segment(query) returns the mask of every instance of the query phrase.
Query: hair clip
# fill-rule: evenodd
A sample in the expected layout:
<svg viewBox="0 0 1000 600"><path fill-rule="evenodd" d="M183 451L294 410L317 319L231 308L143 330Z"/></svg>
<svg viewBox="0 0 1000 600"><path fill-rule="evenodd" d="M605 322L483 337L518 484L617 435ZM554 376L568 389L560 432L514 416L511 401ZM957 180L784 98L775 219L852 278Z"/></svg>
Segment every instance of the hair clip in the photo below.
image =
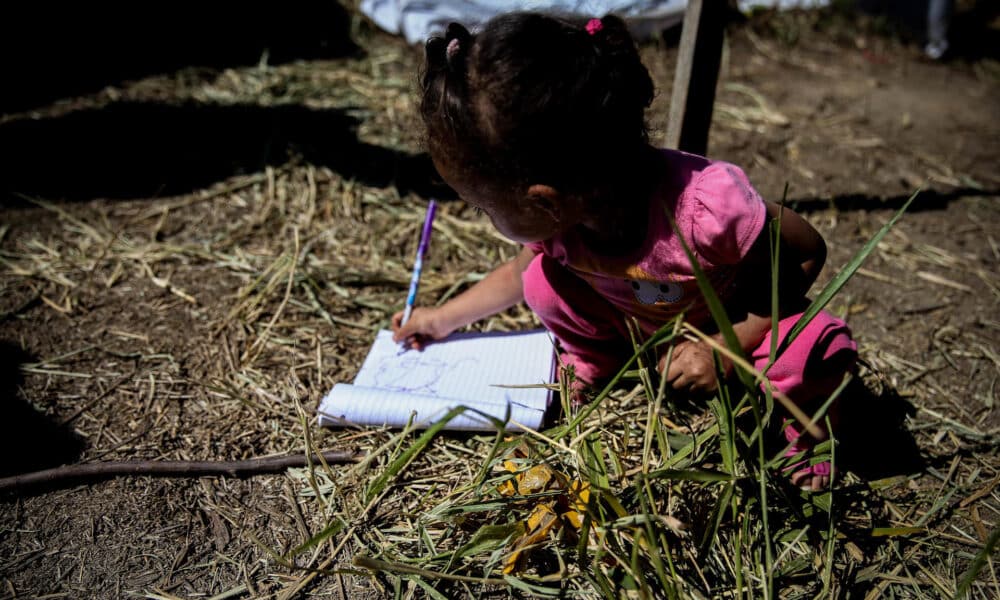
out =
<svg viewBox="0 0 1000 600"><path fill-rule="evenodd" d="M594 36L603 29L603 24L601 20L597 18L593 18L587 22L585 28L589 35Z"/></svg>
<svg viewBox="0 0 1000 600"><path fill-rule="evenodd" d="M446 55L449 61L454 59L454 58L458 53L460 49L460 43L458 38L452 38L448 43L446 49Z"/></svg>

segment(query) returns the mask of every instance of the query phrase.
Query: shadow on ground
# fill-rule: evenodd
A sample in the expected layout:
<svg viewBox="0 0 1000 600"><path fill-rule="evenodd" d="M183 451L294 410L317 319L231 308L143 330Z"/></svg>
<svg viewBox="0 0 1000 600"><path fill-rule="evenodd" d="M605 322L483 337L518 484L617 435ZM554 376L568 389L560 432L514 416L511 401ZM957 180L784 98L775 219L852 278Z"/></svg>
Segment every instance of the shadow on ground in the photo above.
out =
<svg viewBox="0 0 1000 600"><path fill-rule="evenodd" d="M837 462L863 479L870 481L896 476L920 473L926 466L916 441L912 434L905 426L906 418L915 414L916 408L887 384L880 390L874 390L855 378L841 396L838 433Z"/></svg>
<svg viewBox="0 0 1000 600"><path fill-rule="evenodd" d="M226 1L208 3L186 0L123 5L108 3L55 4L47 3L22 3L5 9L4 35L0 35L0 51L5 58L0 64L4 93L0 95L0 113L19 112L60 99L93 93L106 86L189 67L221 68L265 63L278 64L297 59L319 59L356 54L359 48L350 40L351 16L337 1L293 0L272 5L258 6Z"/></svg>
<svg viewBox="0 0 1000 600"><path fill-rule="evenodd" d="M851 211L884 209L899 210L913 194L899 195L884 197L859 194L841 194L832 197L822 198L801 198L788 200L786 204L797 212L806 213L826 210L833 208L839 211ZM1000 190L964 187L943 191L928 189L921 190L912 204L907 210L912 213L927 210L946 210L953 201L970 197L991 197L1000 196Z"/></svg>
<svg viewBox="0 0 1000 600"><path fill-rule="evenodd" d="M260 172L266 166L281 166L294 157L329 168L344 177L375 187L395 186L401 193L414 192L425 197L454 200L457 194L441 182L428 156L363 142L356 137L359 120L344 109L315 110L303 106L207 105L192 102L178 105L137 102L123 102L39 120L20 119L0 126L0 205L16 206L25 203L24 197L69 200L152 198L190 193L237 175ZM910 196L902 195L887 198L845 193L831 198L801 198L788 201L791 208L804 213L833 207L842 210L898 209ZM909 210L942 210L960 197L1000 195L1000 190L961 188L949 191L923 190Z"/></svg>
<svg viewBox="0 0 1000 600"><path fill-rule="evenodd" d="M282 165L295 155L315 165L327 166L344 177L377 187L395 185L402 192L413 191L426 196L454 197L454 193L439 182L429 157L362 142L357 137L358 120L343 110L314 110L300 106L263 107L252 105L219 106L194 104L174 105L132 102L113 104L100 109L87 109L48 119L11 121L0 127L0 204L17 205L24 202L23 196L60 200L148 198L189 193L236 175L259 172L266 166Z"/></svg>
<svg viewBox="0 0 1000 600"><path fill-rule="evenodd" d="M0 464L0 477L45 469L76 461L82 451L83 443L69 427L59 424L33 407L22 398L19 391L23 384L22 365L33 360L23 349L9 342L0 341L0 416Z"/></svg>

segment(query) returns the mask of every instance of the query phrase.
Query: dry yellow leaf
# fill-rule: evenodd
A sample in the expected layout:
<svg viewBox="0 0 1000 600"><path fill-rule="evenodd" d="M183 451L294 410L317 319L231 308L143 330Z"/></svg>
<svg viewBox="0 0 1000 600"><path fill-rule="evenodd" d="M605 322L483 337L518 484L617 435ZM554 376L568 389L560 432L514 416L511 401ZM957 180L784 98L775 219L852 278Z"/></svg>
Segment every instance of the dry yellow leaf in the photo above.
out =
<svg viewBox="0 0 1000 600"><path fill-rule="evenodd" d="M545 540L552 529L558 525L559 521L558 516L549 504L538 504L526 521L527 532L515 541L514 549L505 562L503 573L508 574L514 572L518 567L519 560L529 548Z"/></svg>
<svg viewBox="0 0 1000 600"><path fill-rule="evenodd" d="M517 486L518 492L523 495L527 495L540 492L545 490L554 477L552 469L546 465L537 465L518 475L517 478L518 483Z"/></svg>
<svg viewBox="0 0 1000 600"><path fill-rule="evenodd" d="M562 515L567 522L575 528L579 529L582 527L584 516L579 512L575 510L569 510Z"/></svg>
<svg viewBox="0 0 1000 600"><path fill-rule="evenodd" d="M573 480L569 487L569 495L573 508L577 511L585 511L588 505L590 492L589 493L590 483L579 480Z"/></svg>
<svg viewBox="0 0 1000 600"><path fill-rule="evenodd" d="M517 491L512 480L506 480L500 484L497 488L498 492L503 496L512 496L517 493Z"/></svg>

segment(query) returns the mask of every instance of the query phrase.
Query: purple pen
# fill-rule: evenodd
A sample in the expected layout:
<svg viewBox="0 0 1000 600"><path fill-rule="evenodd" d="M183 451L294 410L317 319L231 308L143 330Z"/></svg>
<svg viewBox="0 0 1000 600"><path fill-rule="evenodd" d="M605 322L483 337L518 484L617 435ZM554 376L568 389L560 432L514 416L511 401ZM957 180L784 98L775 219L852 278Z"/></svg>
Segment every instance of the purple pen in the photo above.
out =
<svg viewBox="0 0 1000 600"><path fill-rule="evenodd" d="M432 199L429 204L425 220L423 227L411 278L409 291L400 325L405 324L411 315L417 292L422 269L422 264L423 258L428 248L432 230L432 225L436 209L436 202Z"/></svg>

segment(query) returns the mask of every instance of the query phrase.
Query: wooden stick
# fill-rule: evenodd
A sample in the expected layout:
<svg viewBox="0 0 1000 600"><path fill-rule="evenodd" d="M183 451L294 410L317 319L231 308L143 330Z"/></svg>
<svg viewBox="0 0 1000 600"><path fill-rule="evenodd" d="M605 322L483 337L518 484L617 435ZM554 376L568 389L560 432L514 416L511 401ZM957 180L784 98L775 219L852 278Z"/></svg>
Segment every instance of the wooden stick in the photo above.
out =
<svg viewBox="0 0 1000 600"><path fill-rule="evenodd" d="M685 11L668 119L666 147L703 155L707 152L708 138L724 40L727 5L726 0L690 0Z"/></svg>
<svg viewBox="0 0 1000 600"><path fill-rule="evenodd" d="M0 479L0 493L18 490L37 485L55 485L120 476L143 476L192 477L225 475L236 477L280 472L290 468L307 466L306 455L286 455L233 461L152 461L148 460L114 461L70 465L12 476ZM339 464L356 462L362 455L347 451L325 451L320 454L326 462ZM313 455L312 462L318 462L318 456Z"/></svg>

